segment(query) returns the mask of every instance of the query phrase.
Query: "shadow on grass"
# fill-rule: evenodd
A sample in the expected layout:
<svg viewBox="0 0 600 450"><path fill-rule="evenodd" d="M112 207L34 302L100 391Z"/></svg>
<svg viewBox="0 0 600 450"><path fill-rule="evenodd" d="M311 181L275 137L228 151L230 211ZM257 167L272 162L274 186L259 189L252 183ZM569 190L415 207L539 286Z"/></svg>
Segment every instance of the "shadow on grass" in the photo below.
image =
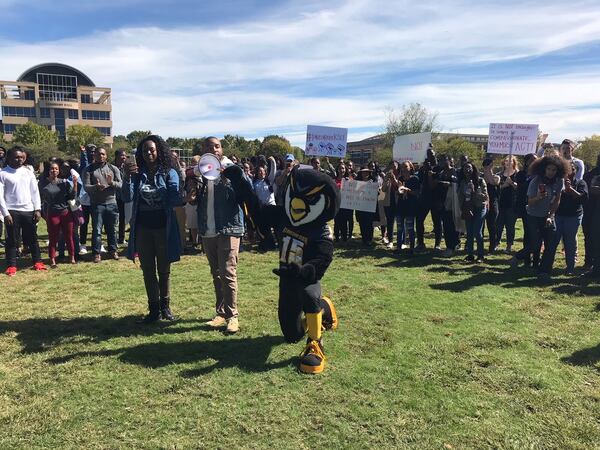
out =
<svg viewBox="0 0 600 450"><path fill-rule="evenodd" d="M295 358L291 358L274 363L267 363L268 358L274 346L282 344L284 340L279 336L265 336L254 338L232 338L215 341L205 341L166 343L151 343L118 349L93 352L82 352L47 360L53 364L62 364L78 358L118 356L119 360L126 363L154 369L174 364L186 364L207 361L208 365L195 369L182 371L180 375L187 378L197 377L211 372L215 370L234 367L246 372L262 372L289 366Z"/></svg>
<svg viewBox="0 0 600 450"><path fill-rule="evenodd" d="M131 316L119 317L102 316L98 317L86 317L69 319L59 318L36 318L14 321L0 321L0 334L12 332L23 345L22 353L32 353L43 352L69 339L75 339L79 342L86 343L100 342L117 337L138 336L147 336L157 334L171 334L182 333L205 328L194 320L180 320L176 322L161 322L148 326L135 323L141 316ZM191 323L195 325L187 325Z"/></svg>
<svg viewBox="0 0 600 450"><path fill-rule="evenodd" d="M561 358L561 361L571 365L580 366L585 366L595 368L600 374L600 367L595 367L598 362L600 362L600 343L594 347L583 349L575 352L571 355L567 357Z"/></svg>

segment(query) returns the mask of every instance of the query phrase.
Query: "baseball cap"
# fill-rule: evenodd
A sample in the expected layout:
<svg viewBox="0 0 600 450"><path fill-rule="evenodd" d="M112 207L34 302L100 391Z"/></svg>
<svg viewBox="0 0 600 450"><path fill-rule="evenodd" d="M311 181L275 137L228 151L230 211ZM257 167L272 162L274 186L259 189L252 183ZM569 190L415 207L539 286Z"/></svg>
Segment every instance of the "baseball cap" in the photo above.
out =
<svg viewBox="0 0 600 450"><path fill-rule="evenodd" d="M293 154L287 154L285 158L285 161L295 161L296 158L295 157Z"/></svg>

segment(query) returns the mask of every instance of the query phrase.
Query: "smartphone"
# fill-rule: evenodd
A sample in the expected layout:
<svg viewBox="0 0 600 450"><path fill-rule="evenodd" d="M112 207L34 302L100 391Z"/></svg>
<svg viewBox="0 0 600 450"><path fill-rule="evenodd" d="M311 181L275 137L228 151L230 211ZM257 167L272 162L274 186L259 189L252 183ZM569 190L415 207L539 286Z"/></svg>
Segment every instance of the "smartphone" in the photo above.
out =
<svg viewBox="0 0 600 450"><path fill-rule="evenodd" d="M546 185L542 183L543 184L539 184L539 191L542 195L543 194L546 192Z"/></svg>

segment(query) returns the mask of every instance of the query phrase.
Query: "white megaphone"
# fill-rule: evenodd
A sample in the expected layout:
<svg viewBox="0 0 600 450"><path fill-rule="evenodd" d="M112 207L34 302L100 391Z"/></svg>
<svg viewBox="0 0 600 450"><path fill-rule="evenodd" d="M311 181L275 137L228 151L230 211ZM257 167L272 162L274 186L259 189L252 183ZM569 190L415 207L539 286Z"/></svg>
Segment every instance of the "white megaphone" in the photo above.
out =
<svg viewBox="0 0 600 450"><path fill-rule="evenodd" d="M197 169L198 173L208 180L213 181L218 179L221 175L221 170L222 166L220 161L214 154L206 153L201 158L198 164Z"/></svg>

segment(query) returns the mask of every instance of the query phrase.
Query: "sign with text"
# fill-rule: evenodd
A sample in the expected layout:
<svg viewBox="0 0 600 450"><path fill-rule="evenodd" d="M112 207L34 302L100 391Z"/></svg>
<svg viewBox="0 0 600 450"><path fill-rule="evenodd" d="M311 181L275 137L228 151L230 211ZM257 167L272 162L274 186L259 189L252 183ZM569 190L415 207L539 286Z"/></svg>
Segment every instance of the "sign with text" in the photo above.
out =
<svg viewBox="0 0 600 450"><path fill-rule="evenodd" d="M406 135L396 136L393 147L393 159L399 161L423 162L425 160L428 148L431 143L431 132L424 132L426 133L421 133Z"/></svg>
<svg viewBox="0 0 600 450"><path fill-rule="evenodd" d="M340 193L341 193L341 203L340 207L346 209L363 211L368 212L375 212L378 198L378 191L379 187L377 183L369 181L362 181L343 179L342 181Z"/></svg>
<svg viewBox="0 0 600 450"><path fill-rule="evenodd" d="M305 155L310 156L323 156L340 158L346 155L347 138L348 128L327 127L321 126L307 125L307 135L306 140Z"/></svg>
<svg viewBox="0 0 600 450"><path fill-rule="evenodd" d="M496 123L490 123L487 152L497 154L503 154L524 155L536 152L537 148L538 130L539 126L536 124L518 124Z"/></svg>

